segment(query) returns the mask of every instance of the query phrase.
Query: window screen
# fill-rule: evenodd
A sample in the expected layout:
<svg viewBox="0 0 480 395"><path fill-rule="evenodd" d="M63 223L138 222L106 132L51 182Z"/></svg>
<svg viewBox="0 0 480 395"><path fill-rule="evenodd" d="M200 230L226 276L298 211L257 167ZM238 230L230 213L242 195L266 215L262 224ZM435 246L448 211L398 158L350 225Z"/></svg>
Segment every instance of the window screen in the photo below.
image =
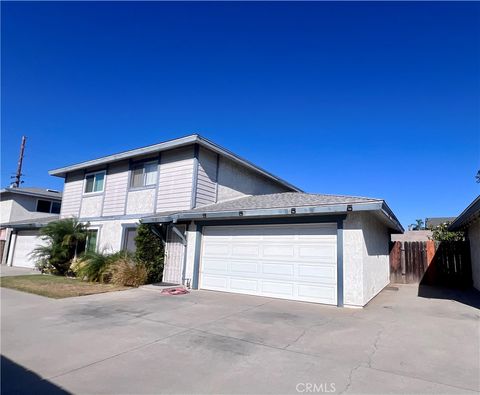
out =
<svg viewBox="0 0 480 395"><path fill-rule="evenodd" d="M125 234L124 247L127 251L131 252L135 252L136 248L135 242L135 238L137 234L137 229L135 228L126 228L125 230Z"/></svg>
<svg viewBox="0 0 480 395"><path fill-rule="evenodd" d="M148 186L155 185L157 181L157 162L150 162L146 163L140 164L132 168L131 183L131 188L136 188Z"/></svg>

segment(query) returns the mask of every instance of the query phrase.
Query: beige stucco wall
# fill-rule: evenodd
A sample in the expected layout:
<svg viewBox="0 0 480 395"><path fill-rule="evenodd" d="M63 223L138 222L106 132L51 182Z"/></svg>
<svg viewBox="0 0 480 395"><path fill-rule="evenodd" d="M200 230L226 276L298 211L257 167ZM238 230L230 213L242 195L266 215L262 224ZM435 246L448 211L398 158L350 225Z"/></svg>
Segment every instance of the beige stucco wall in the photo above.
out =
<svg viewBox="0 0 480 395"><path fill-rule="evenodd" d="M363 280L363 274L364 238L362 228L362 218L361 213L349 213L344 223L343 238L343 255L344 265L343 269L344 293L344 304L354 306L363 306L364 297Z"/></svg>
<svg viewBox="0 0 480 395"><path fill-rule="evenodd" d="M127 215L138 214L149 214L154 212L155 208L155 188L149 188L151 189L132 190L128 192L126 213Z"/></svg>
<svg viewBox="0 0 480 395"><path fill-rule="evenodd" d="M387 227L377 219L376 215L369 213L362 213L362 225L364 241L363 252L363 303L365 304L378 294L383 288L389 284L390 271L389 258L389 242L390 236Z"/></svg>
<svg viewBox="0 0 480 395"><path fill-rule="evenodd" d="M389 283L389 233L387 227L371 212L353 212L348 214L347 218L344 222L344 242L343 246L344 266L344 305L364 306Z"/></svg>
<svg viewBox="0 0 480 395"><path fill-rule="evenodd" d="M97 247L98 251L113 252L118 251L122 249L122 245L123 229L122 225L133 224L138 224L139 220L137 219L127 219L123 220L95 221L90 221L90 227L99 230L98 236Z"/></svg>
<svg viewBox="0 0 480 395"><path fill-rule="evenodd" d="M472 223L468 229L468 236L470 244L471 258L472 268L473 286L478 290L480 290L480 219L478 219Z"/></svg>
<svg viewBox="0 0 480 395"><path fill-rule="evenodd" d="M99 195L85 196L82 198L80 214L80 217L83 218L97 217L101 216L103 200L103 194L97 194Z"/></svg>
<svg viewBox="0 0 480 395"><path fill-rule="evenodd" d="M10 222L10 220L11 215L13 200L8 198L6 199L2 199L0 202L0 223Z"/></svg>
<svg viewBox="0 0 480 395"><path fill-rule="evenodd" d="M42 218L51 215L50 213L38 212L36 211L37 205L37 200L58 201L50 198L39 198L32 196L6 193L4 198L3 195L0 207L0 222L9 222L25 220L36 218Z"/></svg>

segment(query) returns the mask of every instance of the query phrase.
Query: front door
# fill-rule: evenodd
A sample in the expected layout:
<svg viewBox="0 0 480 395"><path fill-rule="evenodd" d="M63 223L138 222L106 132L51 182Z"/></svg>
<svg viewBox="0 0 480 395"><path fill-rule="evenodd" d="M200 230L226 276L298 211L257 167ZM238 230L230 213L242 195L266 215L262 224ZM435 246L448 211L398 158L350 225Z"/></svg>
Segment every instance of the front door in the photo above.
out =
<svg viewBox="0 0 480 395"><path fill-rule="evenodd" d="M173 227L169 227L167 234L167 240L165 248L165 255L163 275L163 282L177 284L182 284L185 252L185 247L184 242L180 236L173 230ZM182 235L185 235L186 228L185 225L177 225L175 226Z"/></svg>

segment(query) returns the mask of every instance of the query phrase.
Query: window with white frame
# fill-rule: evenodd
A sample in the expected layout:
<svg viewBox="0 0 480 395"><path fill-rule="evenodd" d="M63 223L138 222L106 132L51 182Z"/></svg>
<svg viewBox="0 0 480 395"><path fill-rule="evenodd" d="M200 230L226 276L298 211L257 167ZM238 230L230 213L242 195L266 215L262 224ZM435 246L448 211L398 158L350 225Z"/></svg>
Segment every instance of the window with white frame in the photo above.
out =
<svg viewBox="0 0 480 395"><path fill-rule="evenodd" d="M157 181L157 161L148 162L137 164L132 167L131 175L130 188L137 188L156 185Z"/></svg>
<svg viewBox="0 0 480 395"><path fill-rule="evenodd" d="M99 172L98 172L86 174L85 179L85 187L84 192L86 193L103 192L104 188L105 180L105 176L106 172L105 171L101 171Z"/></svg>

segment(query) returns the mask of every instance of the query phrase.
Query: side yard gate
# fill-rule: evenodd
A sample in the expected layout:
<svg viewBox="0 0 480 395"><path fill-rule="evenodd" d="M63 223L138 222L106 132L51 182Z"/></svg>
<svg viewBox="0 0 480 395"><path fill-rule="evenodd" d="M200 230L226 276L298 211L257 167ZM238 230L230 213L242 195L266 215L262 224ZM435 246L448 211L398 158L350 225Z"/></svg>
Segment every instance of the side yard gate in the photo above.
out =
<svg viewBox="0 0 480 395"><path fill-rule="evenodd" d="M393 283L414 284L419 283L430 285L438 285L458 287L468 287L472 285L472 280L470 254L469 244L468 241L456 242L437 242L433 241L421 242L405 242L397 241L391 243L390 254L390 281Z"/></svg>

